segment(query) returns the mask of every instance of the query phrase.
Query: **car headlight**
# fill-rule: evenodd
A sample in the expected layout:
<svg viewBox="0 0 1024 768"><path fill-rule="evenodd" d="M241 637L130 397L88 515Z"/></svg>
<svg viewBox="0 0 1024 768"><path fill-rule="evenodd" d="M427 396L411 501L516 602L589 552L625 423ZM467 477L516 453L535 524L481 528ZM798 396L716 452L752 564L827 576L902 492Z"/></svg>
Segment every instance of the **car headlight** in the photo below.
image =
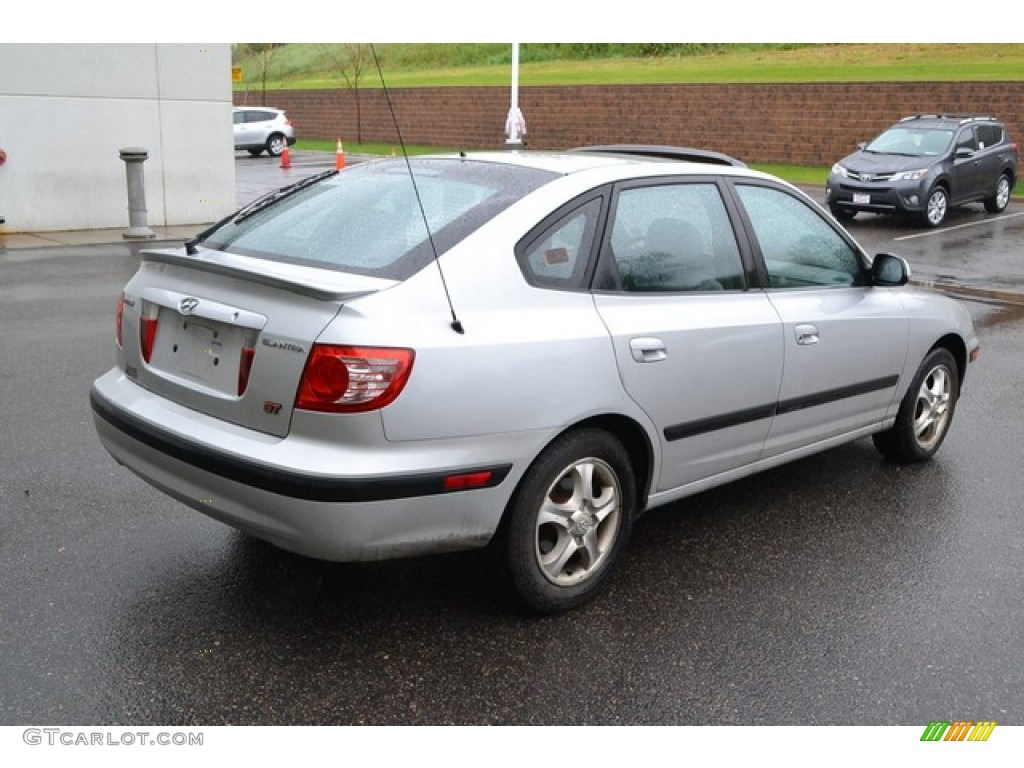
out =
<svg viewBox="0 0 1024 768"><path fill-rule="evenodd" d="M846 168L837 163L832 166L831 172L832 174L837 175L844 178L848 177L848 173Z"/></svg>
<svg viewBox="0 0 1024 768"><path fill-rule="evenodd" d="M920 169L922 170L906 171L895 174L892 178L893 181L915 181L919 180L927 175L929 171L928 169Z"/></svg>

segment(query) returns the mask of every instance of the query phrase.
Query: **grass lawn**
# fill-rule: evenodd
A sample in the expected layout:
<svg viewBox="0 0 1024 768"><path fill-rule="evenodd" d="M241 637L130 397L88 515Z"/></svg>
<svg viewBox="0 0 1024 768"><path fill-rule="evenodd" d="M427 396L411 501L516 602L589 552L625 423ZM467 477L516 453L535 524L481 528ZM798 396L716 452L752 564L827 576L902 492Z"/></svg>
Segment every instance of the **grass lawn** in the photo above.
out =
<svg viewBox="0 0 1024 768"><path fill-rule="evenodd" d="M655 56L530 60L531 43L521 45L520 85L524 87L548 85L696 83L982 81L1023 79L1024 75L1024 44L903 43L899 44L814 44L789 47L742 45L694 46L695 51ZM385 44L375 47L389 88L423 87L498 86L510 84L511 45L477 44ZM262 60L253 55L239 55L234 63L243 70L244 81L233 86L236 91L262 89L262 71L267 73L267 89L347 87L338 66L350 66L355 49L363 48L359 87L378 88L381 82L372 60L366 58L367 45L294 43L279 47ZM554 46L547 46L543 53L555 56ZM573 54L573 46L565 46L566 55Z"/></svg>

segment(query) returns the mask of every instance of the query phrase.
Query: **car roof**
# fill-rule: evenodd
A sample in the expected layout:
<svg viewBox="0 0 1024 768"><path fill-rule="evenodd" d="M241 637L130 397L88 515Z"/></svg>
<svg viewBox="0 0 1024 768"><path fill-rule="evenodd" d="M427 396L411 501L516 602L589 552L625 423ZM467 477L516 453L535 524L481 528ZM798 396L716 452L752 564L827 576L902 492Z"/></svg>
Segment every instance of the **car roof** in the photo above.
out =
<svg viewBox="0 0 1024 768"><path fill-rule="evenodd" d="M645 145L610 145L566 150L486 150L434 155L434 157L455 157L477 161L534 168L562 175L566 175L599 169L604 169L614 174L618 170L636 172L641 168L656 174L679 173L728 173L747 176L760 175L740 162L719 153L672 147L652 147Z"/></svg>

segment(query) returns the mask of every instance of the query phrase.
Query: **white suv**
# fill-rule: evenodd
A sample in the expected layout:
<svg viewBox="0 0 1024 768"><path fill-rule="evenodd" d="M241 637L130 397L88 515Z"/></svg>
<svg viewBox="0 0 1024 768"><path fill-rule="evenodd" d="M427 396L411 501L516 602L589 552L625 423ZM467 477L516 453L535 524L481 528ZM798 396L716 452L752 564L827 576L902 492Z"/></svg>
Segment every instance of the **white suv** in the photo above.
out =
<svg viewBox="0 0 1024 768"><path fill-rule="evenodd" d="M287 146L294 145L296 140L293 125L282 110L269 107L237 107L233 109L234 143L235 150L246 150L255 157L266 151L273 157L280 156L284 150L287 142Z"/></svg>

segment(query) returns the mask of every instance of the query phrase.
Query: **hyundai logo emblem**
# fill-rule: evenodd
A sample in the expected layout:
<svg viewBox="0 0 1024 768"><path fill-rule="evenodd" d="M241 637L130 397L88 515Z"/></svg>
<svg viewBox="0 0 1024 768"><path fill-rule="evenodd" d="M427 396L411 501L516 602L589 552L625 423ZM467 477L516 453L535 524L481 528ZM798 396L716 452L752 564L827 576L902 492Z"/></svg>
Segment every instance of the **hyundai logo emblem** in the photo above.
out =
<svg viewBox="0 0 1024 768"><path fill-rule="evenodd" d="M179 310L182 315L187 315L192 313L199 304L199 300L194 297L187 297L182 299L179 305Z"/></svg>

